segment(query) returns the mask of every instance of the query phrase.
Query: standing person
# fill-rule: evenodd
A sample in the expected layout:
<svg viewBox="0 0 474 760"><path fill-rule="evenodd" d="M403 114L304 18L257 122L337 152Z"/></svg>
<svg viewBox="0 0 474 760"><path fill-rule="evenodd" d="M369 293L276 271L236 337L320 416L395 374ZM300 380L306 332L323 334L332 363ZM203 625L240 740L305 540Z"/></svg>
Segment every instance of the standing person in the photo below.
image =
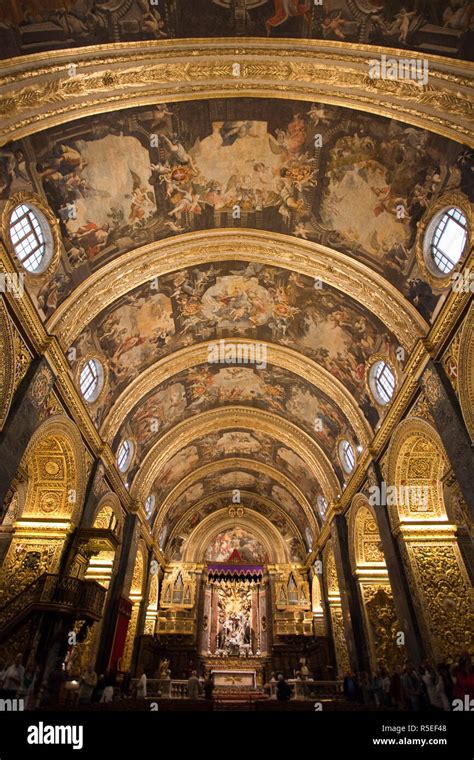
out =
<svg viewBox="0 0 474 760"><path fill-rule="evenodd" d="M204 684L204 694L206 699L212 700L213 696L214 685L213 676L211 672L210 672Z"/></svg>
<svg viewBox="0 0 474 760"><path fill-rule="evenodd" d="M372 684L372 690L374 697L377 708L383 704L383 689L384 673L383 669L378 669L373 679Z"/></svg>
<svg viewBox="0 0 474 760"><path fill-rule="evenodd" d="M10 666L6 668L3 674L3 691L5 698L16 698L18 692L22 685L25 672L25 669L22 663L23 655L20 653L15 656L14 662Z"/></svg>
<svg viewBox="0 0 474 760"><path fill-rule="evenodd" d="M413 711L418 711L420 708L422 693L422 684L421 679L412 662L407 661L406 666L401 678L403 690L409 709Z"/></svg>
<svg viewBox="0 0 474 760"><path fill-rule="evenodd" d="M108 703L113 701L114 693L114 689L116 681L116 671L109 670L106 671L104 678L104 689L100 701L102 703Z"/></svg>
<svg viewBox="0 0 474 760"><path fill-rule="evenodd" d="M355 675L351 673L347 673L344 678L343 685L343 692L345 696L348 701L356 701L357 699L358 688L356 679Z"/></svg>
<svg viewBox="0 0 474 760"><path fill-rule="evenodd" d="M370 704L371 700L371 685L370 678L369 674L364 670L360 675L359 681L359 685L360 689L362 702L366 705Z"/></svg>
<svg viewBox="0 0 474 760"><path fill-rule="evenodd" d="M124 674L121 686L121 692L122 698L128 698L130 693L131 671L127 670Z"/></svg>
<svg viewBox="0 0 474 760"><path fill-rule="evenodd" d="M403 691L401 679L401 667L397 664L390 680L389 694L391 701L392 706L400 710L404 709L405 704L404 703Z"/></svg>
<svg viewBox="0 0 474 760"><path fill-rule="evenodd" d="M89 663L85 671L80 680L78 696L78 704L90 704L92 699L93 692L97 685L97 674L94 670L92 663Z"/></svg>
<svg viewBox="0 0 474 760"><path fill-rule="evenodd" d="M137 698L142 699L146 698L147 694L147 677L145 671L141 668L141 674L137 686Z"/></svg>
<svg viewBox="0 0 474 760"><path fill-rule="evenodd" d="M193 670L189 679L188 680L187 688L188 698L191 699L197 699L200 693L201 687L199 680L197 676L197 671Z"/></svg>
<svg viewBox="0 0 474 760"><path fill-rule="evenodd" d="M283 674L279 674L277 684L277 699L280 701L286 701L290 700L292 691L290 686L284 678Z"/></svg>

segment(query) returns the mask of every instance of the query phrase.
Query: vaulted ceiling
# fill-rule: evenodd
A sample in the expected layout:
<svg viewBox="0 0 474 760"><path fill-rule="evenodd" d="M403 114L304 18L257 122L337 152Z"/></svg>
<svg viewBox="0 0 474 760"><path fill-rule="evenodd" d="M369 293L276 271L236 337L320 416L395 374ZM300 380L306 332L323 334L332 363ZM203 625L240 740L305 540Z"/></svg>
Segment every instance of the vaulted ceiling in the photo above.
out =
<svg viewBox="0 0 474 760"><path fill-rule="evenodd" d="M86 77L98 76L90 54L106 56L108 43L115 56L171 55L180 38L225 36L279 39L281 58L290 58L293 44L306 38L332 44L331 53L344 65L369 52L364 43L463 59L472 47L472 3L351 0L325 3L325 8L282 0L240 3L218 0L148 4L145 0L9 0L0 29L5 57L52 51L56 62L49 91L41 79L42 100L25 91L20 122L8 97L4 100L7 132L17 134L0 151L0 201L3 207L30 193L42 199L56 217L62 243L44 275L27 277L26 288L49 333L58 337L78 390L81 369L92 356L104 368L104 388L96 400L84 404L100 436L116 453L124 440L133 441L133 459L123 478L131 494L143 502L152 494L155 505L149 522L160 547L170 559L181 559L184 540L202 518L231 504L237 488L244 507L266 516L285 538L291 558L304 561L322 524L316 500L336 501L351 477L341 465L340 442L346 439L358 455L370 445L388 410L371 395L368 373L372 362L381 357L392 367L398 392L417 339L425 337L445 300L448 283L434 281L423 261L420 232L441 197L473 198L473 152L455 131L463 132L459 88L451 115L423 117L405 104L406 117L398 109L396 98L415 98L409 91L389 92L380 108L355 93L351 101L336 86L362 88L334 69L335 93L313 95L311 77L293 93L259 83L257 92L210 92L209 82L194 93L167 89L164 98L150 74L152 92L127 103L127 87L145 83L146 71L128 81L118 59L110 58L111 73L100 80L116 97L80 103ZM240 363L231 350L259 349L251 363ZM196 40L196 68L206 60L206 43ZM189 50L178 77L189 83ZM230 353L217 362L209 358L224 344ZM51 112L37 116L45 102ZM70 65L70 75L54 81Z"/></svg>

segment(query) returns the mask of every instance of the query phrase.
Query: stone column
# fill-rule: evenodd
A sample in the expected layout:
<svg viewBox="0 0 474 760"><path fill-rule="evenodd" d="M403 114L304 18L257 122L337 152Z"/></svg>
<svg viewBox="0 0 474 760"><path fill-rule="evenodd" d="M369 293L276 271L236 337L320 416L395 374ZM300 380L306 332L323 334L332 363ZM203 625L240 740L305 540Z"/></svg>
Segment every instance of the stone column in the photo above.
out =
<svg viewBox="0 0 474 760"><path fill-rule="evenodd" d="M405 647L408 659L418 664L426 655L418 623L405 568L397 540L392 533L388 511L386 504L375 505L374 511L393 596L398 621L405 636ZM378 462L373 462L372 467L380 492L383 478Z"/></svg>
<svg viewBox="0 0 474 760"><path fill-rule="evenodd" d="M332 674L336 680L338 672L336 653L334 641L334 632L333 630L326 585L323 581L322 574L320 577L321 603L326 623L328 653L332 669ZM317 554L316 561L319 568L323 568L323 557L321 553Z"/></svg>
<svg viewBox="0 0 474 760"><path fill-rule="evenodd" d="M14 396L8 417L0 436L0 508L3 504L6 494L16 474L23 456L33 434L41 423L40 416L44 406L53 387L55 378L45 358L37 358L32 361Z"/></svg>
<svg viewBox="0 0 474 760"><path fill-rule="evenodd" d="M366 639L363 621L363 611L361 607L357 586L357 582L352 572L350 560L348 537L348 528L345 515L337 514L334 518L333 526L334 546L342 606L346 609L350 630L346 630L346 638L350 657L355 667L358 672L365 671L370 672L370 660L368 643ZM346 614L344 618L346 623Z"/></svg>
<svg viewBox="0 0 474 760"><path fill-rule="evenodd" d="M140 530L140 526L137 514L127 514L124 523L120 558L117 569L111 584L109 599L107 607L104 612L104 617L96 667L97 672L104 672L108 666L108 663L111 652L119 610L121 596L122 596L128 568L129 555L133 545L136 532Z"/></svg>
<svg viewBox="0 0 474 760"><path fill-rule="evenodd" d="M131 662L131 670L133 674L135 672L138 664L138 658L140 647L140 640L145 628L145 621L148 604L151 580L150 565L153 555L152 550L149 550L147 557L147 565L144 569L145 577L145 583L143 597L140 603L133 647Z"/></svg>
<svg viewBox="0 0 474 760"><path fill-rule="evenodd" d="M471 516L474 520L474 490L472 486L472 479L474 471L474 450L467 432L458 400L454 391L441 365L430 360L421 379L421 383L428 406L435 421L437 431L441 439L465 501L470 511Z"/></svg>

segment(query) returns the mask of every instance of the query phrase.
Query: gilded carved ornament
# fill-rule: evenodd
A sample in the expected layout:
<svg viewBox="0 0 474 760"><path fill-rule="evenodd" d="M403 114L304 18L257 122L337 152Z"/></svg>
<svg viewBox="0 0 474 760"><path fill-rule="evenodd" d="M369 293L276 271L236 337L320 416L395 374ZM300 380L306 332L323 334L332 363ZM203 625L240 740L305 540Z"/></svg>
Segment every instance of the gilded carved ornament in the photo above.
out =
<svg viewBox="0 0 474 760"><path fill-rule="evenodd" d="M228 469L239 470L245 469L261 473L271 478L283 486L293 497L298 503L307 519L309 524L316 536L318 532L318 526L311 506L302 492L291 480L270 465L241 457L233 457L204 465L183 478L170 492L158 507L157 517L153 529L153 536L158 536L165 517L174 504L178 502L187 489L199 480L210 474L216 474Z"/></svg>
<svg viewBox="0 0 474 760"><path fill-rule="evenodd" d="M318 277L331 286L352 297L377 317L398 339L402 347L410 351L418 338L427 334L428 326L416 309L401 293L384 278L365 265L335 250L319 244L265 231L239 231L223 229L189 233L147 245L124 254L117 260L105 265L78 286L75 290L56 310L46 324L48 332L56 335L66 351L82 331L101 311L131 290L149 281L151 272L158 277L180 269L221 261L234 261L238 250L238 260L274 266L277 260L280 267L314 278Z"/></svg>
<svg viewBox="0 0 474 760"><path fill-rule="evenodd" d="M170 431L164 434L150 450L144 459L131 487L131 495L146 498L151 491L152 485L165 463L176 453L194 440L217 430L240 428L256 429L291 447L308 465L326 494L331 495L337 492L338 485L331 464L322 450L311 437L292 423L272 413L246 407L230 406L223 409L211 410L195 416L178 424Z"/></svg>
<svg viewBox="0 0 474 760"><path fill-rule="evenodd" d="M13 327L8 313L4 304L3 297L0 297L0 354L1 358L0 365L0 429L2 428L7 418L15 388L15 368L17 357L17 351L15 350L14 333Z"/></svg>
<svg viewBox="0 0 474 760"><path fill-rule="evenodd" d="M178 520L170 533L166 543L169 544L175 536L182 534L183 529L189 519L191 513L197 513L203 507L209 504L215 503L218 499L226 498L231 506L228 507L227 511L230 518L241 518L249 512L254 511L260 513L251 505L257 503L274 510L282 516L291 529L292 535L298 537L299 541L304 543L304 538L287 512L277 502L262 495L240 489L241 504L232 504L232 490L214 493L191 504L184 514Z"/></svg>
<svg viewBox="0 0 474 760"><path fill-rule="evenodd" d="M128 385L115 402L100 431L105 440L111 443L123 422L141 400L151 391L164 382L182 371L207 362L208 356L208 348L213 342L207 341L197 345L185 348L163 358L142 373ZM367 444L370 437L370 430L367 422L351 396L340 381L332 375L322 366L291 349L259 340L259 344L265 345L268 363L295 373L317 388L321 390L338 406L353 428L356 435L360 441ZM254 341L244 338L226 338L226 345L234 343L253 345Z"/></svg>
<svg viewBox="0 0 474 760"><path fill-rule="evenodd" d="M474 442L474 304L471 304L469 311L463 326L460 340L459 353L459 399L466 427L472 442Z"/></svg>
<svg viewBox="0 0 474 760"><path fill-rule="evenodd" d="M468 67L464 62L449 61L457 70L455 75L446 73L439 57L424 53L422 57L428 59L430 75L428 84L422 87L413 82L369 78L369 61L377 54L399 58L401 51L357 44L338 48L337 42L303 40L273 40L264 46L258 39L241 38L237 47L233 40L216 38L207 40L176 40L91 46L73 50L73 58L78 68L75 77L68 74L71 52L66 58L65 51L48 51L49 66L44 66L44 56L32 55L4 61L4 75L0 80L0 110L5 118L0 138L3 143L58 124L96 113L160 102L175 102L193 98L232 97L297 97L301 99L333 104L379 114L425 128L467 144L473 145L469 121L472 112L471 83ZM233 75L236 59L240 65L240 77ZM420 57L420 53L410 52L410 57Z"/></svg>
<svg viewBox="0 0 474 760"><path fill-rule="evenodd" d="M186 540L183 550L183 562L203 562L206 550L214 537L227 529L241 528L245 531L249 531L264 547L270 564L290 564L289 550L280 533L267 518L255 512L246 511L243 517L237 519L229 516L227 509L221 509L209 515L202 520Z"/></svg>

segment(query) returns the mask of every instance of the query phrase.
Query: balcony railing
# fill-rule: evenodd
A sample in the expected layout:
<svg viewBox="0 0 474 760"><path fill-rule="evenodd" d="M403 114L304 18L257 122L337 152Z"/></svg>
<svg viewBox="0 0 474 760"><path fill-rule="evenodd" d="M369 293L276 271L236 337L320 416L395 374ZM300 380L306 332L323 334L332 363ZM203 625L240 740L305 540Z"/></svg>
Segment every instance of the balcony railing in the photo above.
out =
<svg viewBox="0 0 474 760"><path fill-rule="evenodd" d="M48 611L70 613L77 619L83 618L95 620L100 620L107 590L95 581L69 577L63 577L53 574L45 573L26 587L17 595L5 603L0 609L0 639L4 638L13 627L27 616L31 611Z"/></svg>

